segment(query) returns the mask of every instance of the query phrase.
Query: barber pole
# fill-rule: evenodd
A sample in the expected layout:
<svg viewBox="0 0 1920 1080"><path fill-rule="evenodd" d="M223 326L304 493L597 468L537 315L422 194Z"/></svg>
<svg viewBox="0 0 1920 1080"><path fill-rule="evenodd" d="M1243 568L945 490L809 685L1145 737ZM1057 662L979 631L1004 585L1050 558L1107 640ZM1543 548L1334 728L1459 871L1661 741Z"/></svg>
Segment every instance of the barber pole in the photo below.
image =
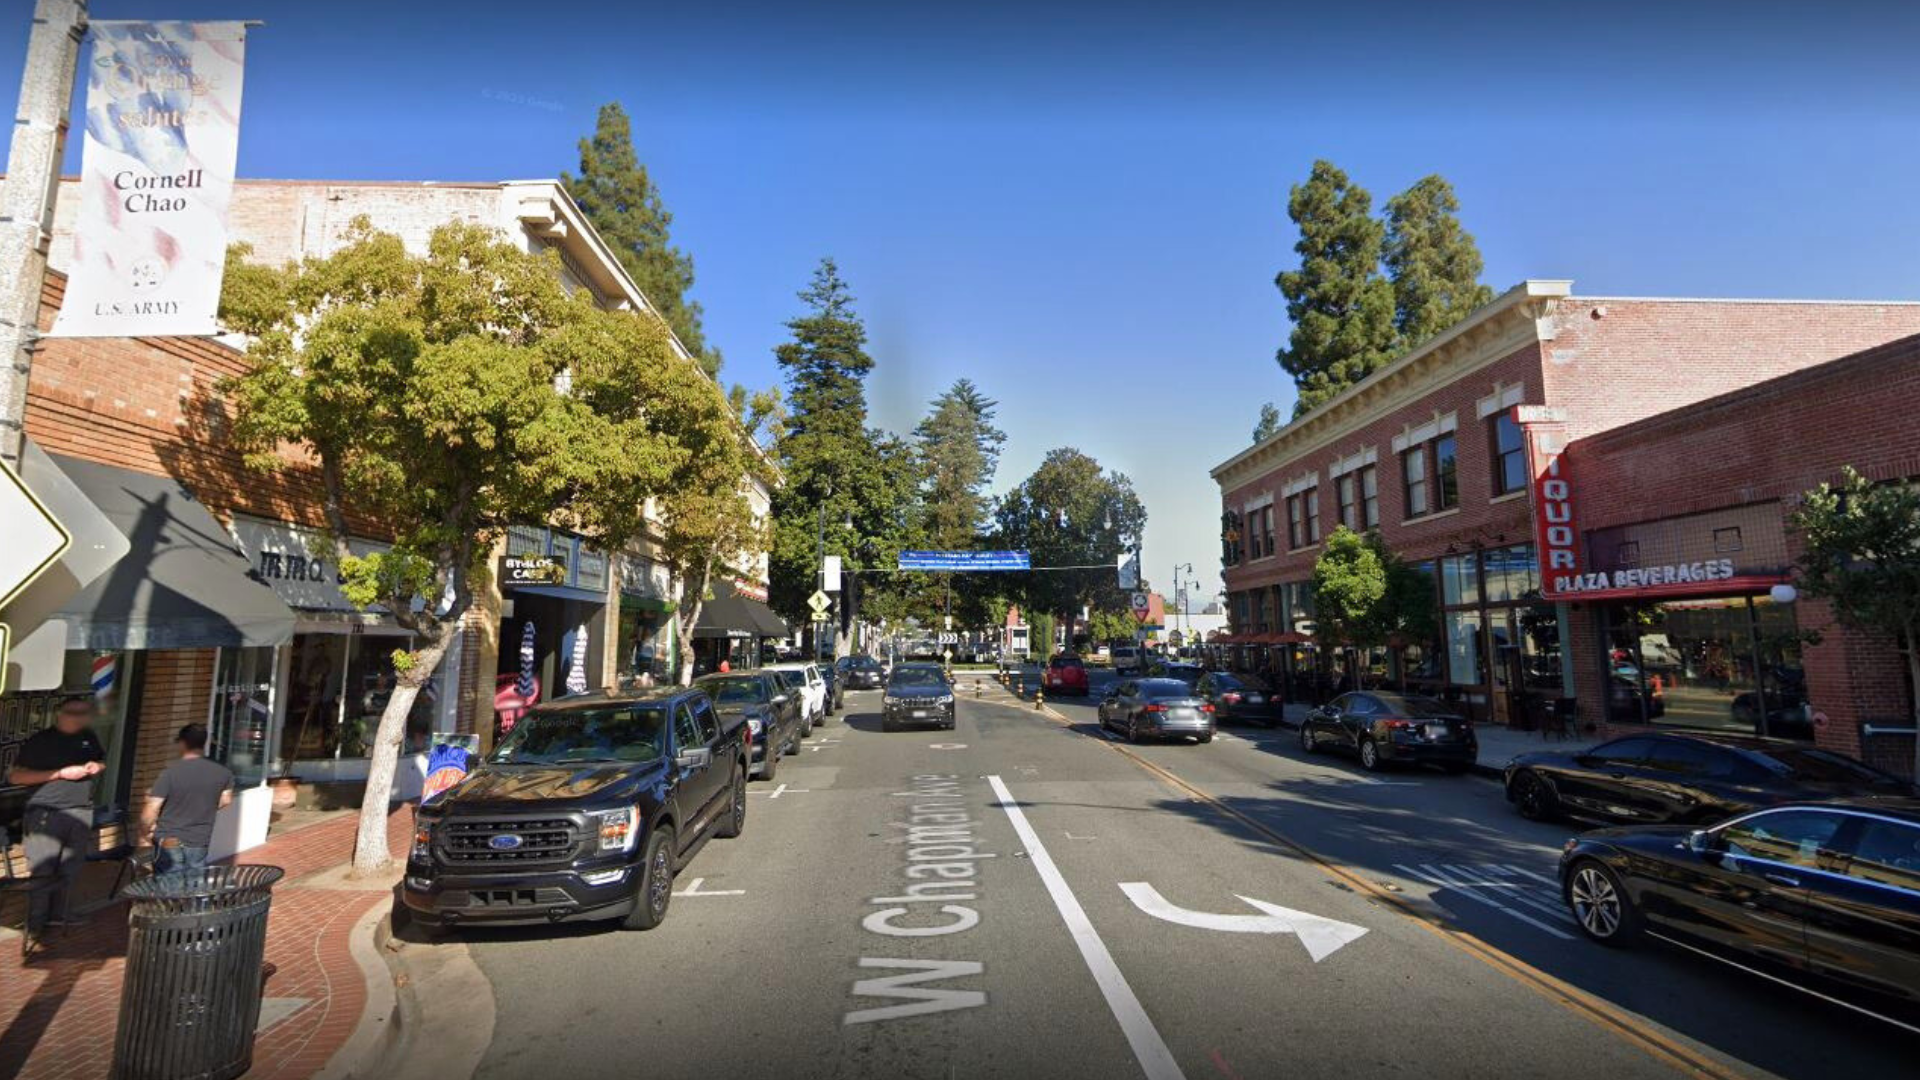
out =
<svg viewBox="0 0 1920 1080"><path fill-rule="evenodd" d="M111 695L114 691L117 679L117 653L96 653L91 662L90 685L95 699L103 699Z"/></svg>

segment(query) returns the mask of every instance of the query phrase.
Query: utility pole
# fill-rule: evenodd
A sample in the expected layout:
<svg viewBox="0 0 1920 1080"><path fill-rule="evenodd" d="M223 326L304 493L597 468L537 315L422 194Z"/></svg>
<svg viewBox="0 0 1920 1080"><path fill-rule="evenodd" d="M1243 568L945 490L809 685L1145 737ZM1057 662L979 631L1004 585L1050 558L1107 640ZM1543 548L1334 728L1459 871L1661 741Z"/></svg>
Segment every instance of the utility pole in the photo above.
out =
<svg viewBox="0 0 1920 1080"><path fill-rule="evenodd" d="M63 159L79 48L87 22L86 0L36 0L5 180L0 186L0 462L16 469L23 449L27 386L33 353L40 335L37 328L61 164Z"/></svg>

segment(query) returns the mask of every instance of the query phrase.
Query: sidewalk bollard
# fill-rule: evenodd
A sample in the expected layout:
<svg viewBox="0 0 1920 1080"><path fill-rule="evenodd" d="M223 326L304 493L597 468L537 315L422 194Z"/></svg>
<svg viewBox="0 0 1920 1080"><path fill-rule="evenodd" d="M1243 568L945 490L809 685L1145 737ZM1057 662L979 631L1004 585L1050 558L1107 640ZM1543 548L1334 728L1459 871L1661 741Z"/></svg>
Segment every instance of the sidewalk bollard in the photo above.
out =
<svg viewBox="0 0 1920 1080"><path fill-rule="evenodd" d="M250 1069L262 999L264 950L272 885L284 875L282 868L262 865L212 867L138 881L124 891L132 899L127 955L111 1074L117 1080L174 1080L178 1078L234 1079Z"/></svg>
<svg viewBox="0 0 1920 1080"><path fill-rule="evenodd" d="M1036 711L1044 709L1044 693L1042 687L1036 686L1034 702Z"/></svg>
<svg viewBox="0 0 1920 1080"><path fill-rule="evenodd" d="M977 679L973 683L974 697L979 698L983 692L983 683Z"/></svg>

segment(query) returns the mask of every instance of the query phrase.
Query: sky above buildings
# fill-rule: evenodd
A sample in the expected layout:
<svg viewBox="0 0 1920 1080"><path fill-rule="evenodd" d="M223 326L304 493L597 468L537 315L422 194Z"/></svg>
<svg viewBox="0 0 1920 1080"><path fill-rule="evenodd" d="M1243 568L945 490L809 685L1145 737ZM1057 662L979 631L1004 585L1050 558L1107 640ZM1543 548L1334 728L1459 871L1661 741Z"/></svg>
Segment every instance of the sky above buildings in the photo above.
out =
<svg viewBox="0 0 1920 1080"><path fill-rule="evenodd" d="M1897 3L1469 4L818 3L641 5L416 4L265 0L92 0L94 18L265 19L250 39L239 169L244 178L451 180L547 177L572 168L600 103L619 99L633 116L636 145L675 216L674 240L694 255L708 336L726 355L723 379L763 387L780 379L771 355L817 258L834 255L857 295L878 364L868 389L876 423L905 432L942 388L966 374L996 399L1009 438L997 487L1015 484L1053 447L1074 446L1132 477L1149 509L1146 572L1159 585L1186 562L1218 588L1218 498L1207 469L1245 446L1263 400L1290 408L1292 389L1272 358L1288 327L1273 275L1295 263L1285 195L1324 156L1372 191L1377 205L1431 171L1452 180L1496 291L1528 277L1571 278L1583 294L1920 299L1920 65L1911 61L1920 7ZM27 0L13 0L0 18L0 76L13 94L28 30Z"/></svg>

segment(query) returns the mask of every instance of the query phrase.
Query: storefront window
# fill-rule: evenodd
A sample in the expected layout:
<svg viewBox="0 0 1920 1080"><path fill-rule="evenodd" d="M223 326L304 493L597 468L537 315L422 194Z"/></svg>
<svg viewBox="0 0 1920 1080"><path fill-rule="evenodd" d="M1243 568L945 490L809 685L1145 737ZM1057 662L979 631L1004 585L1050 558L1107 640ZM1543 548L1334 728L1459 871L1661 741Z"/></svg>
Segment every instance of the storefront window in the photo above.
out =
<svg viewBox="0 0 1920 1080"><path fill-rule="evenodd" d="M293 639L285 721L279 755L285 761L368 757L378 722L396 684L393 650L407 647L411 639L397 635L300 634ZM424 752L429 746L442 675L438 672L419 693L409 715L403 753Z"/></svg>
<svg viewBox="0 0 1920 1080"><path fill-rule="evenodd" d="M1616 720L1811 739L1812 734L1796 618L1791 607L1773 604L1768 598L1731 597L1639 605L1611 604L1605 611L1608 637L1609 717Z"/></svg>
<svg viewBox="0 0 1920 1080"><path fill-rule="evenodd" d="M1450 681L1456 685L1477 685L1485 682L1481 651L1482 615L1477 610L1445 611L1444 616Z"/></svg>
<svg viewBox="0 0 1920 1080"><path fill-rule="evenodd" d="M267 647L221 648L213 692L213 704L206 757L225 764L234 772L240 786L256 785L267 777L268 734L273 713L273 689L277 648Z"/></svg>
<svg viewBox="0 0 1920 1080"><path fill-rule="evenodd" d="M1443 596L1443 603L1447 606L1466 604L1478 604L1481 599L1474 552L1463 555L1447 557L1441 561Z"/></svg>
<svg viewBox="0 0 1920 1080"><path fill-rule="evenodd" d="M1491 549L1483 553L1486 599L1488 603L1505 603L1522 601L1538 588L1537 571L1532 545L1520 545L1511 547Z"/></svg>
<svg viewBox="0 0 1920 1080"><path fill-rule="evenodd" d="M1525 689L1531 694L1556 698L1564 693L1560 628L1555 607L1550 604L1534 604L1516 609L1519 642L1522 652L1522 676Z"/></svg>

